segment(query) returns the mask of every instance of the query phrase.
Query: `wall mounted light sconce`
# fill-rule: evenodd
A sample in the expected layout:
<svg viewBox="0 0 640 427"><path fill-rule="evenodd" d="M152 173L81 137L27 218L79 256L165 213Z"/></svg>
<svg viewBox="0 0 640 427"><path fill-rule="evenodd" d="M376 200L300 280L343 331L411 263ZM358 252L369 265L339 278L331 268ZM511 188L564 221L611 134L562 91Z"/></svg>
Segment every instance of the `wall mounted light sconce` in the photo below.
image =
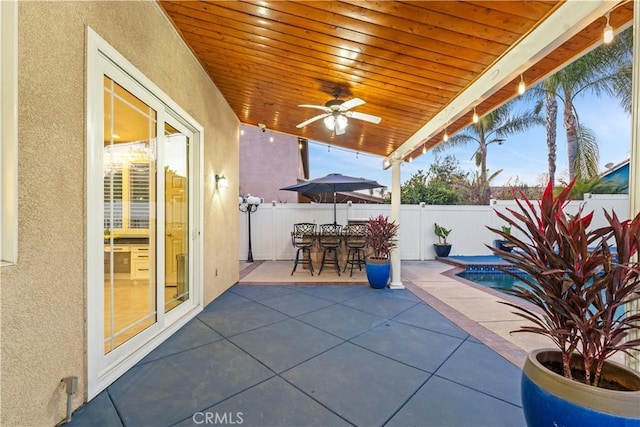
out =
<svg viewBox="0 0 640 427"><path fill-rule="evenodd" d="M219 189L224 188L228 188L229 184L227 178L223 175L225 174L217 175L216 173L215 177L216 183L216 187Z"/></svg>

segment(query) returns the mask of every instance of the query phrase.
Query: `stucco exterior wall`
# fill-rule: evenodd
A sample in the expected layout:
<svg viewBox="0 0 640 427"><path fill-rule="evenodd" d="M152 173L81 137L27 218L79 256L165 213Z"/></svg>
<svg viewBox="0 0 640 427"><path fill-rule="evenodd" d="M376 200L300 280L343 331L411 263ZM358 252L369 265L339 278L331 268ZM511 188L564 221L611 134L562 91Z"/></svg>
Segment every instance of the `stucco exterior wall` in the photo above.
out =
<svg viewBox="0 0 640 427"><path fill-rule="evenodd" d="M86 166L85 93L86 27L90 26L204 127L204 269L205 303L209 302L238 280L237 194L238 186L238 121L226 102L198 64L154 1L32 2L19 3L19 107L19 212L18 264L1 270L0 323L1 359L0 424L4 426L54 425L65 418L66 395L60 381L64 376L77 375L80 387L73 401L74 409L86 401L86 288L98 285L86 283L85 217L86 209ZM215 191L215 173L224 173L229 180L229 189Z"/></svg>
<svg viewBox="0 0 640 427"><path fill-rule="evenodd" d="M264 198L267 203L272 201L293 203L298 201L298 193L289 191L281 191L280 188L297 183L296 178L302 178L301 158L297 140L295 136L267 130L263 132L256 126L242 125L244 135L240 136L240 191L244 195L249 194ZM268 141L273 136L273 142Z"/></svg>

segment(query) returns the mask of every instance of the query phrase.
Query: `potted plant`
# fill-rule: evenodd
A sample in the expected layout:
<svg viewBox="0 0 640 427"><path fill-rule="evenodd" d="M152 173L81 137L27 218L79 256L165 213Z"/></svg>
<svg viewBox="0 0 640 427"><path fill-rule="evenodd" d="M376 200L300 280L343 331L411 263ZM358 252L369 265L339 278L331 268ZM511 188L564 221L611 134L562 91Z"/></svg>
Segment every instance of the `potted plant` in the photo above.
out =
<svg viewBox="0 0 640 427"><path fill-rule="evenodd" d="M452 229L447 229L441 226L434 222L434 232L438 239L438 243L433 244L437 257L447 257L451 250L451 244L447 242L447 236L451 233Z"/></svg>
<svg viewBox="0 0 640 427"><path fill-rule="evenodd" d="M498 249L510 252L513 248L513 245L510 244L508 240L502 239L497 239L495 240L494 241L494 247L498 248ZM502 234L506 235L510 235L511 233L511 226L506 225L508 226L503 225L501 228Z"/></svg>
<svg viewBox="0 0 640 427"><path fill-rule="evenodd" d="M367 277L371 287L376 288L383 288L387 286L390 278L391 265L389 256L391 251L396 248L397 242L396 238L399 227L394 221L389 221L388 217L381 214L376 217L371 217L367 225L368 241L368 245L371 251L371 255L366 258L366 269Z"/></svg>
<svg viewBox="0 0 640 427"><path fill-rule="evenodd" d="M584 214L581 206L573 216L564 212L573 183L555 196L550 182L536 206L521 191L516 201L519 209L510 209L505 213L495 213L526 237L522 239L492 228L518 250L510 251L490 248L519 269L504 271L522 281L524 285L502 290L531 303L537 308L528 308L512 302L503 302L516 309L515 313L530 323L513 332L531 332L549 337L557 348L536 350L529 354L524 366L521 385L523 409L528 426L597 426L640 425L640 373L609 360L612 354L640 347L640 339L626 339L630 331L640 328L640 314L625 312L625 303L640 298L640 265L634 257L640 251L640 214L631 220L621 221L614 212L604 212L607 224L599 228L590 228L593 212Z"/></svg>

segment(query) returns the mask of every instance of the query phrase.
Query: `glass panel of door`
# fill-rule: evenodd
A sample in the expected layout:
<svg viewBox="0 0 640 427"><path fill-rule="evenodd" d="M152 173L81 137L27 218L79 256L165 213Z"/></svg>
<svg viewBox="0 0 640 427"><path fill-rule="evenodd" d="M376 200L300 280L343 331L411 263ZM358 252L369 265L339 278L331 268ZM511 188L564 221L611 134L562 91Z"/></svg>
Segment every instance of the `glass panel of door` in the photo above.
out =
<svg viewBox="0 0 640 427"><path fill-rule="evenodd" d="M164 226L165 240L164 262L165 266L165 314L190 298L190 293L188 253L189 249L188 241L189 219L189 155L190 143L189 136L165 122L165 137L163 143L165 169L165 222Z"/></svg>
<svg viewBox="0 0 640 427"><path fill-rule="evenodd" d="M156 237L155 203L156 185L156 165L155 161L157 112L105 75L104 80L104 150L103 154L104 204L104 353L107 354L134 336L157 322L157 307L155 271L156 261L155 247Z"/></svg>

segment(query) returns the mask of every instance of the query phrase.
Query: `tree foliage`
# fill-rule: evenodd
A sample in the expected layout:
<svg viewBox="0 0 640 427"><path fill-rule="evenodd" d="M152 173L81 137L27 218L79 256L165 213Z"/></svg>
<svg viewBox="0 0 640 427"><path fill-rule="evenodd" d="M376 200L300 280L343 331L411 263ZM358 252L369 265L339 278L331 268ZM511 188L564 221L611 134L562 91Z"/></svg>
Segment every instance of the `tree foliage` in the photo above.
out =
<svg viewBox="0 0 640 427"><path fill-rule="evenodd" d="M594 133L586 127L585 123L581 122L574 102L576 98L588 93L599 97L605 95L619 100L621 105L629 113L631 109L631 73L632 29L629 28L616 36L615 41L610 45L602 45L583 56L551 76L528 91L526 97L538 100L538 106L545 104L547 115L547 137L549 172L549 178L553 181L555 177L557 143L556 145L557 98L561 101L564 109L563 120L567 141L567 154L570 180L575 177L588 179L597 176L599 157L597 141Z"/></svg>
<svg viewBox="0 0 640 427"><path fill-rule="evenodd" d="M457 204L459 201L459 195L457 190L457 186L466 179L466 173L460 168L459 163L454 156L446 156L443 158L439 158L431 164L427 173L420 169L414 174L407 181L401 188L401 204L418 204L422 202L434 205L446 205Z"/></svg>
<svg viewBox="0 0 640 427"><path fill-rule="evenodd" d="M523 132L535 126L544 124L544 120L539 114L538 110L514 112L516 101L507 102L484 116L476 123L469 126L456 135L450 137L448 141L436 146L434 152L441 152L452 147L470 144L477 144L477 148L474 154L479 173L471 182L471 186L482 189L478 203L488 205L490 197L489 180L490 176L487 166L488 145L495 144L501 145L506 142L507 137Z"/></svg>
<svg viewBox="0 0 640 427"><path fill-rule="evenodd" d="M461 204L468 205L489 205L489 200L486 195L490 193L490 183L502 172L502 168L492 174L487 178L483 180L478 172L473 173L464 181L460 183L458 187L459 191Z"/></svg>
<svg viewBox="0 0 640 427"><path fill-rule="evenodd" d="M570 194L569 193L570 198L577 200L583 200L585 194L621 194L625 192L625 183L615 180L605 180L598 176L590 178L576 179L573 184ZM569 186L570 184L562 182L562 186Z"/></svg>

